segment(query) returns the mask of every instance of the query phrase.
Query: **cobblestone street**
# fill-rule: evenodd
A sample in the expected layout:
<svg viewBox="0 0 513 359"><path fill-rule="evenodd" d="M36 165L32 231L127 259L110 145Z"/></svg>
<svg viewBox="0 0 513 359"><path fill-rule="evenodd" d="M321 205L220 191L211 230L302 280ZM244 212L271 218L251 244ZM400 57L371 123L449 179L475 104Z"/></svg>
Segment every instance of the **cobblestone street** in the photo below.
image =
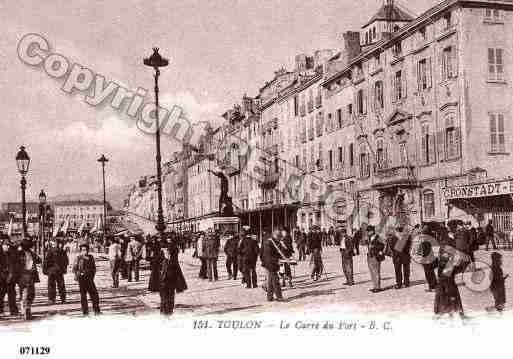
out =
<svg viewBox="0 0 513 359"><path fill-rule="evenodd" d="M387 290L373 295L368 290L371 286L370 278L363 250L355 259L355 287L344 286L345 279L342 273L338 250L333 246L324 251L326 274L318 281L313 281L309 275L311 268L308 262L299 262L295 269L294 288L284 288L284 302L267 302L262 288L246 289L241 286L240 279L228 281L223 257L218 263L219 273L219 281L213 282L198 279L199 260L191 258L192 251L188 250L180 256L183 272L186 277L189 289L185 292L177 295L175 313L201 315L235 313L239 314L286 310L300 312L318 311L327 306L337 305L356 313L378 313L401 314L421 312L431 316L432 312L434 293L425 293L426 286L422 267L412 261L411 287L398 290L392 289L395 284L392 261L387 258L382 269L383 287ZM148 293L147 288L149 272L146 261L143 265L140 281L129 283L125 280L121 280L119 289L112 289L107 262L101 255L97 261L97 270L96 282L100 297L100 306L104 315L143 314L158 311L159 305L159 293ZM72 274L68 273L66 277L68 299L66 304L49 305L47 299L46 276L41 275L41 282L36 285L36 297L33 308L34 320L47 319L57 315L64 315L70 317L81 317L79 286L74 282ZM484 308L494 303L490 291L478 292L472 291L464 286L460 277L460 290L466 314L472 317L484 314ZM504 273L513 272L513 252L504 250ZM13 317L5 314L0 317L0 325L23 324L21 317ZM476 259L487 262L490 254L482 250L476 253ZM510 280L506 282L507 297L511 299L512 285ZM265 277L259 263L257 267L260 282Z"/></svg>

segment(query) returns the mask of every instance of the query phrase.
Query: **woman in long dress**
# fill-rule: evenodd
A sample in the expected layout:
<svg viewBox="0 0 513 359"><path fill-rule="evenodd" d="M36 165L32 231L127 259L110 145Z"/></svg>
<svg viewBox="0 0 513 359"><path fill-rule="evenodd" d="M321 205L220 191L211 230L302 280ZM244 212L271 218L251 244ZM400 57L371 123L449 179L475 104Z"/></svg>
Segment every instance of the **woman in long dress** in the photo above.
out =
<svg viewBox="0 0 513 359"><path fill-rule="evenodd" d="M455 248L456 244L455 238L456 234L457 224L449 222L449 232L442 237L439 254L438 269L438 285L437 283L434 305L434 312L437 317L448 314L452 317L454 313L458 313L464 319L464 313L461 298L458 287L455 281L455 277L459 270L458 259L458 253Z"/></svg>

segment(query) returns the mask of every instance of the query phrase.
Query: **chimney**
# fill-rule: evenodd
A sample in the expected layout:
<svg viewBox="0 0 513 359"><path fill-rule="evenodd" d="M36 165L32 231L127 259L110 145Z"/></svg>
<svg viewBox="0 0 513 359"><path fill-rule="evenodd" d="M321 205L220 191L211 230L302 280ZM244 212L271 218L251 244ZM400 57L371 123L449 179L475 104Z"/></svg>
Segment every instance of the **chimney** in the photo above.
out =
<svg viewBox="0 0 513 359"><path fill-rule="evenodd" d="M345 59L348 62L355 58L361 52L360 39L360 33L353 31L348 31L343 34L343 55Z"/></svg>

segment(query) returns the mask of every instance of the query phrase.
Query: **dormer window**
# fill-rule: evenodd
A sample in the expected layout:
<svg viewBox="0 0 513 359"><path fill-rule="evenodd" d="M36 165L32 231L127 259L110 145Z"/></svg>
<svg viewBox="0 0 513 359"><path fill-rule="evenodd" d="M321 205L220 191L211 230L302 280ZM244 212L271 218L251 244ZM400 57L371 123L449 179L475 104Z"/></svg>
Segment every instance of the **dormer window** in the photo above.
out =
<svg viewBox="0 0 513 359"><path fill-rule="evenodd" d="M452 12L447 12L443 17L444 25L444 29L447 29L451 27L452 26L451 13Z"/></svg>
<svg viewBox="0 0 513 359"><path fill-rule="evenodd" d="M421 41L425 41L427 38L426 33L426 29L427 28L423 27L419 29L419 36Z"/></svg>

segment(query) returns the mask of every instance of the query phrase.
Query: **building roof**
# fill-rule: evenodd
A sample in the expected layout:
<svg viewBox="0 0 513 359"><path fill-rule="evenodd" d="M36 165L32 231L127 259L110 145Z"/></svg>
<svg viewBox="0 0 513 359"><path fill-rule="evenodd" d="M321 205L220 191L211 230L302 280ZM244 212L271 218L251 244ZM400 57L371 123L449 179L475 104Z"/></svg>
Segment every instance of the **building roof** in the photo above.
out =
<svg viewBox="0 0 513 359"><path fill-rule="evenodd" d="M387 17L387 12L390 7L390 5L384 4L377 12L362 28L363 28L376 21L384 20L388 20L398 22L408 22L414 20L415 16L409 10L403 9L395 4L391 6L390 13L390 18Z"/></svg>
<svg viewBox="0 0 513 359"><path fill-rule="evenodd" d="M351 67L365 59L377 51L380 51L391 46L398 40L410 33L415 27L422 26L430 17L435 16L453 6L462 5L483 7L488 5L499 4L504 7L512 8L513 0L445 0L430 8L408 24L404 26L398 31L393 34L390 39L385 38L370 46L363 51L348 63L347 67L330 75L330 76L321 83L325 86L329 83L337 79L349 71L350 71Z"/></svg>

